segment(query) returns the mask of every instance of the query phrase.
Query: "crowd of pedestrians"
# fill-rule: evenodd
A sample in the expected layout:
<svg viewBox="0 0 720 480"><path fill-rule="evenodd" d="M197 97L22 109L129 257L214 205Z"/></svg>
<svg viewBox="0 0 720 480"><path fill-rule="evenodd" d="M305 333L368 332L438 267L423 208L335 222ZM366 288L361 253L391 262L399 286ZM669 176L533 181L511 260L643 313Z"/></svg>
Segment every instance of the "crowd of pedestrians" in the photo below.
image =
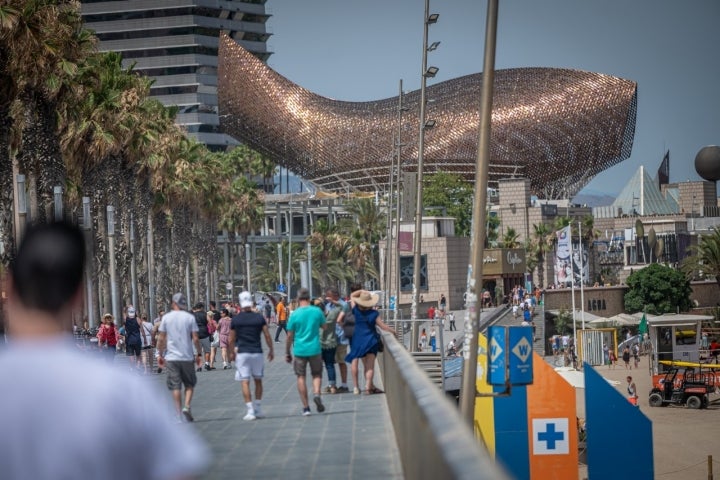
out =
<svg viewBox="0 0 720 480"><path fill-rule="evenodd" d="M301 416L311 415L311 404L319 414L325 411L324 394L350 393L348 373L350 369L353 394L383 394L375 383L374 360L383 347L378 329L397 334L382 318L377 308L379 297L354 284L345 300L334 286L326 289L322 297L312 299L307 289L300 289L292 303L269 301L257 305L250 292L241 292L238 304L223 304L219 310L213 302L197 302L190 309L184 293L173 294L168 311L163 310L151 321L131 304L124 307L120 320L107 312L92 337L101 357L88 356L84 349L63 340L67 320L76 309L84 270L84 241L76 227L60 222L28 229L13 266L13 279L8 306L7 334L13 345L0 351L1 376L20 370L27 373L4 399L11 408L0 411L0 420L7 435L0 442L0 462L10 478L117 478L131 474L143 478L170 478L201 472L208 462L208 452L191 429L174 430L172 425L193 422L192 402L201 372L212 372L220 359L224 370L233 369L245 407L243 420L251 421L265 417L262 404L265 361L272 363L281 332L285 331L285 359L291 366L287 373L296 377ZM40 445L62 444L61 436L86 427L93 437L92 447L79 454L73 441L62 448L46 448L66 460L42 463L54 467L51 473L23 461L33 427L26 422L43 426ZM174 409L165 412L153 386L139 379L140 375L164 374ZM102 452L112 450L118 459L134 458L139 466L132 471L114 468L118 462L105 462ZM86 421L70 426L63 412L71 411L78 402L92 407L85 409ZM142 435L154 447L139 448L126 437L129 430ZM37 347L55 358L49 369L40 356L20 355ZM123 429L118 429L113 416L106 412L123 411ZM57 253L46 253L48 241L58 244ZM274 340L269 329L276 324ZM90 331L85 323L82 335ZM309 369L312 383L306 383ZM73 327L77 338L81 330ZM21 401L32 398L25 406Z"/></svg>

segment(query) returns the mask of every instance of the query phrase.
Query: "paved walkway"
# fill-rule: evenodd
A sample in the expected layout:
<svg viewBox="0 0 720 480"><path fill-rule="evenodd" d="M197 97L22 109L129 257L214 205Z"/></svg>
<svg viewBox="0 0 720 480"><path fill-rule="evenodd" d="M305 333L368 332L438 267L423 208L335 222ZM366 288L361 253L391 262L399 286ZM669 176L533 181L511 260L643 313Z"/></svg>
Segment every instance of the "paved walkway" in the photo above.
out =
<svg viewBox="0 0 720 480"><path fill-rule="evenodd" d="M239 382L234 381L234 370L222 370L222 361L218 370L198 373L198 384L192 405L194 426L209 444L214 455L211 469L204 478L210 479L265 478L299 479L314 478L403 478L397 445L384 395L327 394L322 397L327 410L320 415L309 397L313 413L309 418L301 416L302 407L296 387L296 380L291 366L284 361L285 344L282 332L282 343L274 345L277 358L265 366L263 410L267 418L244 422L245 408ZM165 390L165 375L154 376ZM375 371L376 384L382 386L379 371ZM327 385L324 372L323 387ZM274 326L270 332L274 337Z"/></svg>

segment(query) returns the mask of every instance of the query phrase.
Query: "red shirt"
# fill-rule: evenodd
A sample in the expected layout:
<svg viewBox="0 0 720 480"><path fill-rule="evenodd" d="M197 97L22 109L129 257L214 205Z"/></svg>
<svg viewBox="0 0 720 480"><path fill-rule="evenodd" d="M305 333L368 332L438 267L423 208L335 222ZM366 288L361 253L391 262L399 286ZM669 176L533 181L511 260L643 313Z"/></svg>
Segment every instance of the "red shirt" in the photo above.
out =
<svg viewBox="0 0 720 480"><path fill-rule="evenodd" d="M100 345L106 344L109 346L115 346L117 343L117 329L113 326L102 325L99 330L97 335Z"/></svg>

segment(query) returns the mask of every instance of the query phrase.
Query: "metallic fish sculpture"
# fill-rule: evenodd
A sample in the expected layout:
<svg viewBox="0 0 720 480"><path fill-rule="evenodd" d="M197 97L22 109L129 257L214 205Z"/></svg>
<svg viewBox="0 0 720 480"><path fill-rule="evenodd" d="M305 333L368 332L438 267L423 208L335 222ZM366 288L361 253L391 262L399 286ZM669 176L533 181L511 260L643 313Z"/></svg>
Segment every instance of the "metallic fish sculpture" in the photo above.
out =
<svg viewBox="0 0 720 480"><path fill-rule="evenodd" d="M387 185L399 125L398 97L366 102L347 102L322 97L299 86L277 73L227 36L220 37L218 85L221 130L229 134L315 185L319 190L334 191L357 190L383 190ZM564 198L575 194L598 173L628 158L631 152L637 111L637 83L608 75L568 69L546 68L514 68L495 71L491 142L490 188L503 178L524 177L531 179L531 192L543 198ZM427 88L426 119L436 120L435 127L425 131L424 174L440 171L460 173L470 180L474 179L478 137L480 97L483 75L478 73L438 83ZM411 172L417 169L420 92L414 91L403 95L402 136L401 164L403 171Z"/></svg>

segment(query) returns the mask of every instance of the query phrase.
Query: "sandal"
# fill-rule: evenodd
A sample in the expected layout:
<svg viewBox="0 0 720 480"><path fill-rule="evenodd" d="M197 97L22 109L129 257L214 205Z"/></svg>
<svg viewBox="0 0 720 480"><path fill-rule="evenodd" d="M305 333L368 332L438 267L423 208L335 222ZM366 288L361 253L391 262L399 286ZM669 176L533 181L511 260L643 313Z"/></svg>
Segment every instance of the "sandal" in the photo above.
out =
<svg viewBox="0 0 720 480"><path fill-rule="evenodd" d="M381 394L385 392L376 387L371 388L373 389L364 390L366 391L364 392L366 395L377 394Z"/></svg>

